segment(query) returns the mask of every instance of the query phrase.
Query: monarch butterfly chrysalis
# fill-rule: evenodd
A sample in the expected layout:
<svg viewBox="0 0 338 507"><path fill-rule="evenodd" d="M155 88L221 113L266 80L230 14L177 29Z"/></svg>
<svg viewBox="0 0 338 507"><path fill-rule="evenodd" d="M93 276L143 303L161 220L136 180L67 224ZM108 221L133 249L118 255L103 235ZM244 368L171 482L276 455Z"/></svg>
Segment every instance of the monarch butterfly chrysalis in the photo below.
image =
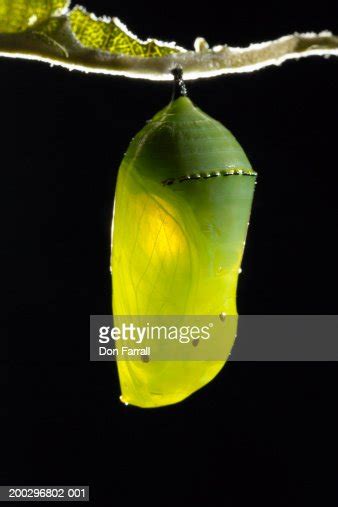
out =
<svg viewBox="0 0 338 507"><path fill-rule="evenodd" d="M114 208L111 263L113 278L113 314L118 315L236 315L236 291L253 197L256 176L242 148L230 132L221 124L200 110L185 96L180 96L153 117L132 141L119 169ZM156 407L179 402L212 380L224 365L225 361L117 361L123 402L141 407Z"/></svg>

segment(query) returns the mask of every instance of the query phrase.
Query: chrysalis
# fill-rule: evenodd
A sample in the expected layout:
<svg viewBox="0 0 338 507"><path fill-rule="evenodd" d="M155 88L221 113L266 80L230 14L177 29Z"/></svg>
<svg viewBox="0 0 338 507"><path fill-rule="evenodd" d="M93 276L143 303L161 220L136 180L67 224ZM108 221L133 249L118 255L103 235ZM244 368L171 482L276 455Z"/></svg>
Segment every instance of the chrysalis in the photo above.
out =
<svg viewBox="0 0 338 507"><path fill-rule="evenodd" d="M231 133L221 124L204 113L185 96L180 96L153 117L132 141L119 169L114 209L112 241L113 309L114 315L236 315L236 290L253 197L256 176L243 150ZM179 402L212 380L224 365L225 361L118 361L118 369L123 402L141 407L156 407Z"/></svg>

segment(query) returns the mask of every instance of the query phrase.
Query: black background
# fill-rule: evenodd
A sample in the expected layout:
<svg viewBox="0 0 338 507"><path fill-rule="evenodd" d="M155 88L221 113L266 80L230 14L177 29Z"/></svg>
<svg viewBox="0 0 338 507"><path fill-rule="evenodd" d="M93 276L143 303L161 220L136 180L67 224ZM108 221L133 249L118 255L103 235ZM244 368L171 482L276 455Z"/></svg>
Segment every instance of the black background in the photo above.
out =
<svg viewBox="0 0 338 507"><path fill-rule="evenodd" d="M245 505L268 503L275 506L304 506L314 497L324 505L335 505L338 471L333 459L337 452L337 390L338 370L336 364L228 364L212 383L181 404L156 410L143 410L121 405L115 364L89 363L88 330L89 314L109 314L111 297L109 262L111 212L118 166L132 136L171 98L171 84L70 72L41 63L4 59L0 60L2 240L5 327L1 340L4 347L1 374L3 423L0 477L2 484L90 484L94 505L120 505L142 501L150 505ZM212 116L224 123L238 137L259 176L238 296L240 314L337 314L337 151L337 59L315 58L291 62L248 75L227 76L188 83L190 98ZM202 35L213 45L226 42L234 47L270 39L295 31L330 29L337 33L337 8L328 3L272 3L264 7L256 2L188 4L178 3L86 1L85 6L96 13L117 15L141 38L153 36L191 47L195 36Z"/></svg>

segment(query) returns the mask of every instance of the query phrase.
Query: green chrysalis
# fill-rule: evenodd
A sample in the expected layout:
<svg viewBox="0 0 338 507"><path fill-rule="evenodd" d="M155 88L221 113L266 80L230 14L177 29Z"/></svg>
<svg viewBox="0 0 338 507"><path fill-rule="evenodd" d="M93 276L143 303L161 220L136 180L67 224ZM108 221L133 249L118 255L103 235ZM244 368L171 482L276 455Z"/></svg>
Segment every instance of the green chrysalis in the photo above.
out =
<svg viewBox="0 0 338 507"><path fill-rule="evenodd" d="M193 105L189 98L181 96L155 115L132 141L119 169L114 209L112 240L113 310L114 315L236 315L236 290L253 197L256 175L240 145L225 127ZM225 361L118 361L118 369L123 401L141 407L156 407L179 402L212 380L224 365Z"/></svg>

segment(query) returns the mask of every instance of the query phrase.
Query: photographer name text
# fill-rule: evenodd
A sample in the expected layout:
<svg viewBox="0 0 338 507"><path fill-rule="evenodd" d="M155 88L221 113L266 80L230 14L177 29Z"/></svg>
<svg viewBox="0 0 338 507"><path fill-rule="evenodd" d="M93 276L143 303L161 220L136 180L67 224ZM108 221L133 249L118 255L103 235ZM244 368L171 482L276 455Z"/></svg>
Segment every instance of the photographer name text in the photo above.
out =
<svg viewBox="0 0 338 507"><path fill-rule="evenodd" d="M102 356L126 357L133 357L138 356L149 357L151 353L151 347L149 346L142 348L135 348L126 346L122 346L120 349L111 347L101 346L99 348L99 355Z"/></svg>

